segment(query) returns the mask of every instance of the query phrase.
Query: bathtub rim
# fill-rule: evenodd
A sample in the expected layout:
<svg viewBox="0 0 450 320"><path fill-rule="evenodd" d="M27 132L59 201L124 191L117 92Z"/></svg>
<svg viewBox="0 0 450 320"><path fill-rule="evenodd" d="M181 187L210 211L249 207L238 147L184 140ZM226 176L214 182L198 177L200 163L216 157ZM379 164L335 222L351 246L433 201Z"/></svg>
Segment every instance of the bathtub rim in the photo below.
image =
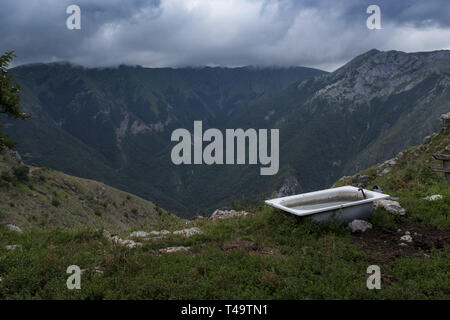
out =
<svg viewBox="0 0 450 320"><path fill-rule="evenodd" d="M390 198L390 195L385 194L363 189L364 193L368 196L370 196L370 198L359 200L337 205L315 209L307 210L303 210L293 209L281 204L281 202L309 197L316 195L322 195L327 193L333 190L333 193L341 191L354 192L359 192L359 188L351 186L341 186L343 187L331 188L322 190L299 194L284 197L265 200L265 203L268 205L293 214L299 216L308 216L313 214L341 209L348 207L352 207L371 202Z"/></svg>

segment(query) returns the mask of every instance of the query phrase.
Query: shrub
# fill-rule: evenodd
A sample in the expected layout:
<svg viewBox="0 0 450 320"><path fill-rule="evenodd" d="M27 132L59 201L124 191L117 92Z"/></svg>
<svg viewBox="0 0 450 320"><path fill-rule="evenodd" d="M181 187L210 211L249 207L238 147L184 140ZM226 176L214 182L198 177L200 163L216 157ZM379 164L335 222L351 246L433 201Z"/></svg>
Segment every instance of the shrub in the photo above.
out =
<svg viewBox="0 0 450 320"><path fill-rule="evenodd" d="M53 206L58 207L60 206L60 201L54 198L51 203Z"/></svg>
<svg viewBox="0 0 450 320"><path fill-rule="evenodd" d="M22 165L22 166L14 168L13 171L14 174L16 178L20 181L27 181L28 179L29 170L28 166L24 165Z"/></svg>

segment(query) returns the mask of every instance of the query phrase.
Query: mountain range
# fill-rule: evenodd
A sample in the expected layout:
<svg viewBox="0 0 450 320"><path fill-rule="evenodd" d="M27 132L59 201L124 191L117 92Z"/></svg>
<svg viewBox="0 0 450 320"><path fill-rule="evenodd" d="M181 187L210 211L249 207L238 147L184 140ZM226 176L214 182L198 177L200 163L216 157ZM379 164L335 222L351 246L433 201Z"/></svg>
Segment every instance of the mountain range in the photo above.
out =
<svg viewBox="0 0 450 320"><path fill-rule="evenodd" d="M21 86L22 110L32 114L32 119L25 122L6 121L5 131L19 142L19 150L26 163L48 167L81 177L98 180L148 199L183 217L191 217L198 213L205 213L243 197L248 200L312 190L329 186L340 177L357 171L393 156L401 150L417 143L439 127L439 115L450 110L450 51L412 53L372 50L357 57L332 73L304 67L282 68L164 68L156 69L126 66L90 69L65 63L25 65L11 70ZM204 128L278 128L280 133L280 170L276 176L259 176L259 166L251 165L219 166L174 165L170 159L171 143L170 134L177 128L185 128L192 132L193 120L202 120Z"/></svg>

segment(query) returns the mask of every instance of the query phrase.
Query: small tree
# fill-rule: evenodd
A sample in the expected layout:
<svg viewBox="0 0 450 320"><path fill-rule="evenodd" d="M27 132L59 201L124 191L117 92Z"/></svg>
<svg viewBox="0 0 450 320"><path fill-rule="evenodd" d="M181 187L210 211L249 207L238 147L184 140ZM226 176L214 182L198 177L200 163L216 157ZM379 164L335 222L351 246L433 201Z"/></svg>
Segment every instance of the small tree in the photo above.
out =
<svg viewBox="0 0 450 320"><path fill-rule="evenodd" d="M21 112L19 104L20 98L19 91L21 86L15 82L12 76L8 71L8 67L10 63L15 56L12 50L11 52L7 52L0 57L0 114L6 114L8 118L19 119L26 119L30 117L28 114ZM0 150L7 148L14 148L17 143L13 141L5 134L1 134L2 125L0 122Z"/></svg>

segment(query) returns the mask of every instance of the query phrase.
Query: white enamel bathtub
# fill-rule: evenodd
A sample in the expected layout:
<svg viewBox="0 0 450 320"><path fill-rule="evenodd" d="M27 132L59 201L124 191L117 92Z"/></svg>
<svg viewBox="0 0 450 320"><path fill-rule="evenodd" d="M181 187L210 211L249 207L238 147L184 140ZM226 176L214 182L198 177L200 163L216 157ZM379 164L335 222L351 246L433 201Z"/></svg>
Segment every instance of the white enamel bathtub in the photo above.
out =
<svg viewBox="0 0 450 320"><path fill-rule="evenodd" d="M359 189L351 186L340 187L278 198L264 201L266 204L293 214L304 217L308 216L317 221L326 221L333 219L340 223L347 223L357 219L367 219L371 214L373 207L373 201L377 200L386 199L390 197L389 195L363 189Z"/></svg>

